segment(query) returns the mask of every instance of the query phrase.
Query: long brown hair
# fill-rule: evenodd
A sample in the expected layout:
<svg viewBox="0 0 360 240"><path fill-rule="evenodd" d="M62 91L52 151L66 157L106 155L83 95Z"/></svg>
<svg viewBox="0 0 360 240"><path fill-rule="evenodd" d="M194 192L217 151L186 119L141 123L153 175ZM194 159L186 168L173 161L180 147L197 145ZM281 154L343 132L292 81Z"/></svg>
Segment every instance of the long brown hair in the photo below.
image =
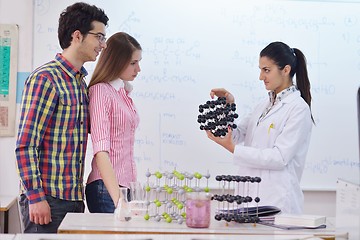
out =
<svg viewBox="0 0 360 240"><path fill-rule="evenodd" d="M133 52L136 50L142 50L140 45L135 38L124 32L118 32L111 36L106 42L107 46L102 52L99 58L88 87L89 88L94 85L101 82L109 82L118 78L131 61Z"/></svg>

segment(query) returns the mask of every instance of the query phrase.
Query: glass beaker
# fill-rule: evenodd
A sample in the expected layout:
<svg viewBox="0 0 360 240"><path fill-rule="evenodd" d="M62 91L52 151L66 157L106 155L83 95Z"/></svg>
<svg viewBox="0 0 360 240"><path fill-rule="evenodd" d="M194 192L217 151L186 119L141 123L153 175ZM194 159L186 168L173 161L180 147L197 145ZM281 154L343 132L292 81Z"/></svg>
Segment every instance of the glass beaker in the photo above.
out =
<svg viewBox="0 0 360 240"><path fill-rule="evenodd" d="M130 203L129 201L131 216L134 217L141 217L145 216L147 209L145 202L146 192L144 186L139 182L130 182Z"/></svg>
<svg viewBox="0 0 360 240"><path fill-rule="evenodd" d="M186 224L188 227L197 228L208 228L210 224L210 213L211 209L210 204L211 200L211 196L209 193L201 192L191 192L186 194Z"/></svg>

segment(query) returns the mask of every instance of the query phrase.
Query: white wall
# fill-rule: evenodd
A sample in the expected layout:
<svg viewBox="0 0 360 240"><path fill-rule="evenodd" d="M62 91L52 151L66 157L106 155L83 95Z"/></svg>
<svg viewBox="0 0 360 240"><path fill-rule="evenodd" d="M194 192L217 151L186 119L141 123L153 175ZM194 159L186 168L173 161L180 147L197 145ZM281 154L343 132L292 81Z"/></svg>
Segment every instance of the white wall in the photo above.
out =
<svg viewBox="0 0 360 240"><path fill-rule="evenodd" d="M33 24L33 1L27 0L26 1L20 0L0 0L0 24L19 24L19 43L18 72L31 72L32 68ZM9 195L18 196L18 185L19 183L15 165L15 156L14 151L16 138L15 137L6 137L0 138L0 195ZM305 213L322 214L329 216L335 216L335 191L305 191ZM17 215L16 217L17 211L11 211L10 218L10 225L18 224ZM16 121L18 121L19 115L18 113L17 116ZM17 114L19 110L19 106L17 106Z"/></svg>
<svg viewBox="0 0 360 240"><path fill-rule="evenodd" d="M32 38L33 6L32 1L12 0L11 1L5 0L0 0L0 24L17 24L19 27L19 45L18 68L18 72L30 72L32 67ZM15 164L15 151L14 153L16 137L0 137L0 160L1 164L0 171L0 195L18 195L18 177ZM18 122L19 113L17 115L16 121ZM19 112L18 105L16 111Z"/></svg>
<svg viewBox="0 0 360 240"><path fill-rule="evenodd" d="M19 27L19 44L18 67L18 72L30 72L32 67L32 46L33 41L32 37L33 33L32 25L33 19L33 5L32 1L14 0L9 1L7 0L0 0L0 24L17 24ZM14 150L15 148L16 134L12 137L0 137L0 195L17 196L19 191L19 184L18 175L16 169L16 160ZM14 205L9 212L9 233L16 233L20 232L19 216L18 213L17 205ZM16 122L18 122L19 114L16 114ZM16 112L19 113L19 106L16 106Z"/></svg>

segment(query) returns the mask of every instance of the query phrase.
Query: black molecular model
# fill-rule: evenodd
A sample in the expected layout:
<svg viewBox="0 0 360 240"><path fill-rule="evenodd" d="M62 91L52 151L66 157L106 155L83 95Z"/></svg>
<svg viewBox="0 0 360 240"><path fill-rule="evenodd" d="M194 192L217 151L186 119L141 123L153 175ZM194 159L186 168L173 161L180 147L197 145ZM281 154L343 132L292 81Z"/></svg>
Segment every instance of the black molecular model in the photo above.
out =
<svg viewBox="0 0 360 240"><path fill-rule="evenodd" d="M259 191L259 184L261 181L260 177L241 176L225 175L219 175L215 178L222 187L223 191L227 188L229 190L231 189L230 185L231 185L244 195L238 195L224 194L217 194L213 195L212 200L218 201L218 210L214 218L218 221L224 220L227 222L233 221L239 223L257 223L260 221L258 203L260 202L260 198L258 196L254 198L248 195L244 196L247 194L250 187L257 187L257 195ZM254 202L256 203L256 207L248 207L249 203ZM253 186L253 184L257 184L257 186Z"/></svg>
<svg viewBox="0 0 360 240"><path fill-rule="evenodd" d="M228 131L228 127L234 129L237 127L234 121L239 115L235 113L236 107L236 103L226 103L226 97L220 97L215 100L208 100L205 104L199 105L199 110L200 114L198 116L198 123L200 123L200 130L210 130L214 136L218 137L226 135Z"/></svg>

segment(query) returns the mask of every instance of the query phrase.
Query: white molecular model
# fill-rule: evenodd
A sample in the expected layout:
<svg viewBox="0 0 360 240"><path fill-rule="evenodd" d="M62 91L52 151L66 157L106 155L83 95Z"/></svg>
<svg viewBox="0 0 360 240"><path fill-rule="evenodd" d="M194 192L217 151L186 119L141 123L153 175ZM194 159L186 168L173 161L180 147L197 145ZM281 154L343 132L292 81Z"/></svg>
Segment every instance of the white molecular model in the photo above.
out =
<svg viewBox="0 0 360 240"><path fill-rule="evenodd" d="M186 198L186 193L191 192L209 192L208 181L210 177L209 172L202 174L196 172L192 174L187 172L178 172L176 169L171 172L161 172L157 171L154 173L150 173L148 169L146 173L147 180L145 188L146 194L146 199L145 203L146 207L146 212L144 218L146 220L154 219L159 222L163 220L169 223L175 221L180 224L182 224L186 218L185 206ZM206 187L202 188L200 186L201 179L206 179ZM155 182L150 181L151 178L155 178Z"/></svg>

